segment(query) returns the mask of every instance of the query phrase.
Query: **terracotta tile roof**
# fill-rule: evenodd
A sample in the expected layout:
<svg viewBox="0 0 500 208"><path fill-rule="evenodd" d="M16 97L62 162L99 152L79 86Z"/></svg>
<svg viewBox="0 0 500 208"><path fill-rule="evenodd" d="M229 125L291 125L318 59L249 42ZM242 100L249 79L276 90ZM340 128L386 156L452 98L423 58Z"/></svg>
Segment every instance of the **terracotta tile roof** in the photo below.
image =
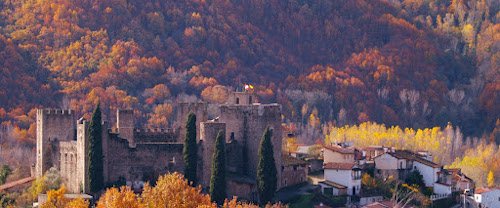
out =
<svg viewBox="0 0 500 208"><path fill-rule="evenodd" d="M284 167L285 166L301 165L305 165L308 163L304 161L287 155L282 155L282 159Z"/></svg>
<svg viewBox="0 0 500 208"><path fill-rule="evenodd" d="M318 182L332 187L333 187L337 189L347 189L347 187L346 186L330 181L326 180L324 181Z"/></svg>
<svg viewBox="0 0 500 208"><path fill-rule="evenodd" d="M329 150L343 154L354 154L355 150L353 149L343 148L339 146L328 145L324 145L324 148Z"/></svg>
<svg viewBox="0 0 500 208"><path fill-rule="evenodd" d="M347 170L351 170L355 167L355 163L328 163L324 164L324 169L330 169Z"/></svg>
<svg viewBox="0 0 500 208"><path fill-rule="evenodd" d="M399 159L405 159L419 162L419 163L432 167L436 168L440 168L442 166L426 159L415 153L408 150L397 150L393 152L389 152L387 153Z"/></svg>
<svg viewBox="0 0 500 208"><path fill-rule="evenodd" d="M496 190L500 190L500 189L496 188L476 188L474 193L476 194L480 194L485 193Z"/></svg>

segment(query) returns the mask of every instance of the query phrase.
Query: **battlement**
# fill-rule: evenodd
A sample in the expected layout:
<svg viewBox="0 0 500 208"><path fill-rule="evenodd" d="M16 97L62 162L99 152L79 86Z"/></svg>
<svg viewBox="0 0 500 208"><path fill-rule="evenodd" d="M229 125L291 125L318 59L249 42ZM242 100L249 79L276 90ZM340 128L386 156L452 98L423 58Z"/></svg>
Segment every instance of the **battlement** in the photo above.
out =
<svg viewBox="0 0 500 208"><path fill-rule="evenodd" d="M173 130L172 129L152 128L136 128L133 133L134 139L137 142L176 142L176 136Z"/></svg>
<svg viewBox="0 0 500 208"><path fill-rule="evenodd" d="M139 128L134 128L134 133L174 133L174 130L170 128Z"/></svg>
<svg viewBox="0 0 500 208"><path fill-rule="evenodd" d="M38 109L37 112L38 115L55 115L66 116L70 116L74 115L74 111L70 109Z"/></svg>

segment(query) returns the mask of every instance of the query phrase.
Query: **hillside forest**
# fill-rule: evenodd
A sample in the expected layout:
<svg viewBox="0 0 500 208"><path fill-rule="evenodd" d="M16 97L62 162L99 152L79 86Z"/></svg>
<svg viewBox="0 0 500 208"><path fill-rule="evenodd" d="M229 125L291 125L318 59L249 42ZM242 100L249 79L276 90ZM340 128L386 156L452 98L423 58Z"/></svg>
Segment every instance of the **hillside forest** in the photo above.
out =
<svg viewBox="0 0 500 208"><path fill-rule="evenodd" d="M500 16L500 2L493 0L355 0L343 1L321 0L187 0L183 1L137 0L78 1L62 0L0 0L0 144L2 148L0 162L19 167L34 162L34 157L22 161L23 155L34 155L36 108L72 108L80 115L88 118L93 107L100 102L106 120L112 120L116 108L134 108L139 124L151 127L171 126L176 101L203 100L217 103L224 102L230 90L241 88L243 84L252 84L262 103L277 102L283 106L283 122L294 124L298 130L309 136L300 140L304 144L327 138L332 129L353 126L366 122L375 122L403 129L422 129L435 127L444 132L449 123L459 129L463 144L469 138L472 150L478 145L491 145L495 153L500 143ZM458 166L464 154L454 153L441 160ZM500 174L498 166L495 173Z"/></svg>

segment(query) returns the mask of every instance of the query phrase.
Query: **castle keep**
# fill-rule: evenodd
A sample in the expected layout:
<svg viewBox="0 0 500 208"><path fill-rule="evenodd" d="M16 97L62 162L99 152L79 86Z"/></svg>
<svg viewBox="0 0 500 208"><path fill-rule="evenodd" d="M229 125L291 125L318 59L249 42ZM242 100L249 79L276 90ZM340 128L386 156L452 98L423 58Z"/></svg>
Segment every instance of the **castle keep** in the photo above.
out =
<svg viewBox="0 0 500 208"><path fill-rule="evenodd" d="M221 131L226 134L227 182L228 195L233 195L252 200L256 198L256 172L258 157L258 150L263 133L267 127L273 130L273 137L274 153L278 175L278 181L281 181L282 151L281 106L277 104L260 104L252 93L246 92L233 92L225 104L217 104L216 113L210 117L208 112L209 102L179 103L176 107L176 120L171 128L161 129L136 128L132 110L117 110L116 119L116 124L112 125L104 120L103 125L102 145L104 157L104 181L107 185L121 181L131 185L155 180L160 175L170 172L182 172L184 167L182 154L186 120L189 113L195 113L197 117L198 165L198 181L203 188L208 188L210 181L211 165L217 133ZM71 110L39 109L37 113L37 145L36 176L41 177L51 166L58 169L69 192L76 193L88 193L88 150L89 146L88 135L88 122L83 119L76 120L75 112ZM279 183L278 188L283 186Z"/></svg>

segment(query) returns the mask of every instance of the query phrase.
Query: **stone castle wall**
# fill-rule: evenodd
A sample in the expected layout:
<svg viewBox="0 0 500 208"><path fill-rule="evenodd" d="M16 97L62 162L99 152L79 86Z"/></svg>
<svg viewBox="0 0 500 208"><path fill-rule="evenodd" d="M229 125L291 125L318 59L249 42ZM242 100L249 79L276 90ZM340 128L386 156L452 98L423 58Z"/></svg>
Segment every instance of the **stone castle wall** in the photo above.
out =
<svg viewBox="0 0 500 208"><path fill-rule="evenodd" d="M200 122L200 142L198 154L201 159L198 164L197 174L200 179L199 182L203 187L209 187L210 181L212 164L213 156L215 148L215 141L217 136L219 132L225 133L226 124L218 122Z"/></svg>
<svg viewBox="0 0 500 208"><path fill-rule="evenodd" d="M185 127L189 113L194 113L196 116L196 126L197 132L196 132L198 140L200 137L200 123L208 120L208 104L203 102L197 102L195 103L179 103L176 110L177 111L176 116L176 120L174 123L174 129L178 131L179 133L178 141L183 142L185 138Z"/></svg>
<svg viewBox="0 0 500 208"><path fill-rule="evenodd" d="M229 195L241 195L248 199L254 198L256 173L258 158L258 151L264 131L268 127L274 131L272 140L278 174L278 181L281 181L281 150L282 146L281 113L281 106L277 104L258 104L251 94L239 92L232 95L226 104L217 106L220 113L219 117L212 121L208 121L207 103L180 103L176 110L177 118L172 129L144 129L136 128L132 110L117 110L117 118L116 129L107 122L103 122L102 143L103 147L104 181L108 184L114 183L124 179L129 182L148 181L153 181L160 175L170 172L183 172L184 168L183 155L183 145L187 115L192 112L197 115L197 138L199 149L198 177L201 185L206 189L209 185L213 155L216 137L219 131L224 132L226 141L227 168L229 173L228 184L236 184L247 188L237 189L230 187ZM59 168L69 191L75 193L88 192L88 151L89 145L87 128L89 123L82 119L76 121L73 111L49 110L39 110L37 116L37 175L53 166Z"/></svg>
<svg viewBox="0 0 500 208"><path fill-rule="evenodd" d="M60 174L63 181L69 193L78 193L80 190L80 186L77 174L78 174L77 168L78 162L77 145L77 141L62 141L58 144L60 144Z"/></svg>
<svg viewBox="0 0 500 208"><path fill-rule="evenodd" d="M106 144L103 143L103 151L106 152L105 159L105 183L113 183L117 181L121 178L125 178L126 180L131 182L138 181L153 181L160 175L170 172L182 172L184 165L182 155L183 143L160 143L150 144L136 143L135 147L130 147L127 140L119 137L117 134L107 134L109 135L106 139Z"/></svg>
<svg viewBox="0 0 500 208"><path fill-rule="evenodd" d="M281 177L280 168L282 163L281 160L282 137L281 120L281 107L277 104L269 104L265 105L257 104L251 105L224 105L220 106L221 110L220 122L226 123L226 139L228 142L231 138L231 134L233 134L235 140L243 145L243 148L247 148L248 157L248 161L245 168L247 172L242 174L255 179L258 159L258 152L261 140L267 126L273 130L272 142L273 144L275 161L278 173L278 180L279 182ZM246 140L243 136L245 129L247 135Z"/></svg>
<svg viewBox="0 0 500 208"><path fill-rule="evenodd" d="M59 167L60 162L59 159L59 154L57 141L66 141L73 140L76 134L75 127L75 119L73 110L47 109L39 109L37 112L37 129L36 138L37 142L36 155L36 176L40 177L51 167Z"/></svg>

